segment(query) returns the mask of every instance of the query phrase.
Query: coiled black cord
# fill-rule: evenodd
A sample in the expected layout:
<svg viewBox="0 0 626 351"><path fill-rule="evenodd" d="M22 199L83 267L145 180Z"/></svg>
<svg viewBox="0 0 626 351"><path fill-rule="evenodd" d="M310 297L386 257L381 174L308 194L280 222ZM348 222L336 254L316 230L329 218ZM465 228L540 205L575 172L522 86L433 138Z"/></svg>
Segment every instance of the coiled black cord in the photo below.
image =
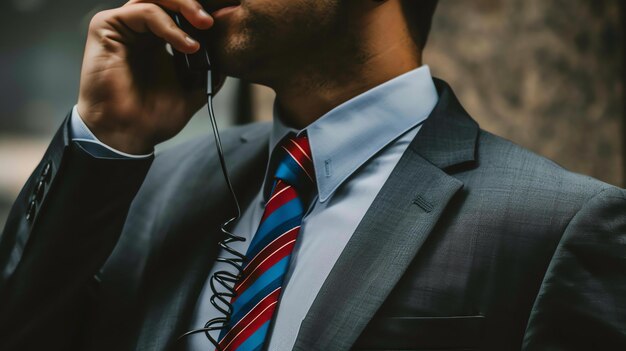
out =
<svg viewBox="0 0 626 351"><path fill-rule="evenodd" d="M230 301L236 294L234 287L241 277L243 273L243 263L246 258L244 254L233 249L230 244L234 242L247 240L244 237L238 236L230 232L227 227L241 216L241 209L232 185L226 166L221 142L213 108L212 78L209 70L207 81L207 105L222 171L228 188L236 207L236 216L223 223L220 227L221 232L227 237L219 242L219 246L228 253L231 257L218 257L216 261L226 263L237 269L237 274L222 270L215 272L211 278L210 285L213 294L210 301L213 306L225 316L214 318L206 322L203 328L191 330L179 336L178 341L188 336L200 333L204 333L210 342L215 346L217 351L222 351L217 340L210 335L210 331L226 329L228 325L233 311ZM218 290L218 286L226 290L222 291Z"/></svg>

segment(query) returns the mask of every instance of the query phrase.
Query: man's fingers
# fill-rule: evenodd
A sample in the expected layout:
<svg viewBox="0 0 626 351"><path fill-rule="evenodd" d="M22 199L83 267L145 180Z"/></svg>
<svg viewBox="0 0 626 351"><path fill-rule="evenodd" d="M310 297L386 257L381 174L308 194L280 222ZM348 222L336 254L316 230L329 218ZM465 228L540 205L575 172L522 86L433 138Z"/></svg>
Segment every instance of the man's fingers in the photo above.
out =
<svg viewBox="0 0 626 351"><path fill-rule="evenodd" d="M118 27L118 24L122 24L133 31L139 33L143 33L150 32L168 43L177 50L184 53L194 53L199 49L200 44L177 26L171 17L160 7L154 4L142 3L139 3L112 10L106 11L102 14L98 14L94 19L96 22L111 23L114 27ZM95 19L99 16L99 20Z"/></svg>
<svg viewBox="0 0 626 351"><path fill-rule="evenodd" d="M195 27L199 29L207 29L211 27L214 22L212 17L207 13L199 2L195 0L131 0L125 5L145 3L149 3L156 4L166 9L180 13Z"/></svg>

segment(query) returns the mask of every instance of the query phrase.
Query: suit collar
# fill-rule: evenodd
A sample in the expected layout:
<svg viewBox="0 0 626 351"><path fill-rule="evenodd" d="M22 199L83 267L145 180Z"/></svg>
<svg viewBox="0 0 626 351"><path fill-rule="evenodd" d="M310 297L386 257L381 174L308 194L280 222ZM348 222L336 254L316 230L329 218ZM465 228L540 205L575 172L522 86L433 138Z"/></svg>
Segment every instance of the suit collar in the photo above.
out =
<svg viewBox="0 0 626 351"><path fill-rule="evenodd" d="M479 130L479 126L466 112L447 83L435 77L434 81L439 95L439 100L433 111L412 143L409 147L440 169L444 169L476 160L476 146Z"/></svg>

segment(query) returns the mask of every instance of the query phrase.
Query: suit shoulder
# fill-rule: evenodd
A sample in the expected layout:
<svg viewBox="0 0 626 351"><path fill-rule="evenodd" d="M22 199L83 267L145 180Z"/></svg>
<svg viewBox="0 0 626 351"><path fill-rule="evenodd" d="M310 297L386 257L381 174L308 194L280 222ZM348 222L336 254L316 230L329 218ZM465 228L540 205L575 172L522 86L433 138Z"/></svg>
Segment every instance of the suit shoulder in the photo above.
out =
<svg viewBox="0 0 626 351"><path fill-rule="evenodd" d="M156 152L155 163L159 164L179 161L182 159L197 157L204 153L199 150L205 150L210 154L214 154L215 140L212 134L207 133L200 136L195 137L179 144ZM267 122L256 122L243 125L229 127L220 131L220 139L224 148L225 149L243 139L248 140L268 136L271 129L271 123Z"/></svg>
<svg viewBox="0 0 626 351"><path fill-rule="evenodd" d="M180 178L183 178L191 173L200 172L212 162L217 162L217 153L215 145L214 136L207 133L176 145L162 150L157 150L154 161L150 169L144 186L154 180L160 183L167 181L175 181ZM236 156L238 151L236 146L241 145L242 140L251 141L258 139L262 139L268 136L271 129L271 123L265 122L257 122L239 126L226 128L220 132L220 138L226 158L229 159L231 154Z"/></svg>
<svg viewBox="0 0 626 351"><path fill-rule="evenodd" d="M544 190L558 191L564 195L569 195L573 198L578 198L582 200L586 200L607 189L621 189L589 176L570 171L553 161L537 154L511 141L481 129L479 133L478 144L478 153L479 167L486 172L508 175L508 179L515 178L518 183L523 184L526 189L539 191ZM507 176L499 179L506 180Z"/></svg>

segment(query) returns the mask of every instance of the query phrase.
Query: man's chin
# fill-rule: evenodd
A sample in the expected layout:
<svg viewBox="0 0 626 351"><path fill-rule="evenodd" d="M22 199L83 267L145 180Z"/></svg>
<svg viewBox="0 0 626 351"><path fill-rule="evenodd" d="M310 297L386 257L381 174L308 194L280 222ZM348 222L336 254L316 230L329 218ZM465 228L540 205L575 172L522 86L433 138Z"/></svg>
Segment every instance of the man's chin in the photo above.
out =
<svg viewBox="0 0 626 351"><path fill-rule="evenodd" d="M258 51L253 48L247 47L238 43L234 44L231 42L222 46L211 51L211 58L216 70L225 75L249 81L256 81L265 69L261 63L263 62L259 56Z"/></svg>

